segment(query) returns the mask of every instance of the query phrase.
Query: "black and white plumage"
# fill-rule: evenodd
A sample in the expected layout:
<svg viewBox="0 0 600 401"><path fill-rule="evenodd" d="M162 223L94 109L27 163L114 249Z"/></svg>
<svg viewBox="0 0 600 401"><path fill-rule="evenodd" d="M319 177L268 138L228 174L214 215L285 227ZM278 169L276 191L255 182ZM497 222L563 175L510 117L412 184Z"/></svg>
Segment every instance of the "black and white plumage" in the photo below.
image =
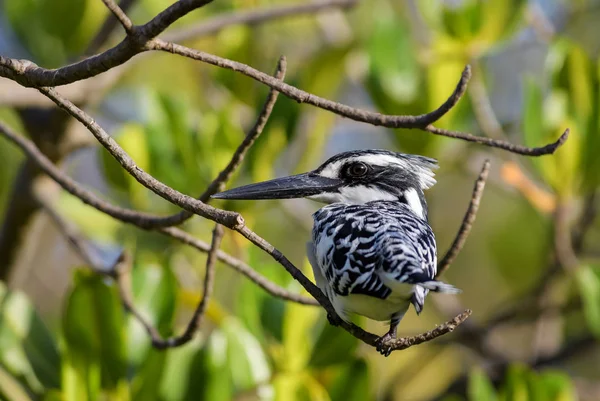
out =
<svg viewBox="0 0 600 401"><path fill-rule="evenodd" d="M382 339L395 337L397 326L411 303L418 314L422 311L425 299L429 291L452 293L460 292L455 287L435 280L437 262L435 237L427 221L427 205L423 191L435 184L433 169L437 167L436 160L420 156L403 154L382 150L361 150L342 153L332 157L312 172L249 185L220 193L215 197L231 199L268 199L305 197L329 204L313 214L314 223L311 242L307 243L307 252L317 284L329 299L340 317L348 321L350 314L355 313L378 321L390 321L390 330ZM379 351L386 356L392 351L381 341Z"/></svg>

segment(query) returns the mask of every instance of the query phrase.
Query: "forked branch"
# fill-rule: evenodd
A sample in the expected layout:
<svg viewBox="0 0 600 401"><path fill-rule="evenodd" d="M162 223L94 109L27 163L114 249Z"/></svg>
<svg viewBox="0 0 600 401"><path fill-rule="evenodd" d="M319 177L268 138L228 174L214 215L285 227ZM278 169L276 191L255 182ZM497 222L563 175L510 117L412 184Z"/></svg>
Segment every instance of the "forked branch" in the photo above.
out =
<svg viewBox="0 0 600 401"><path fill-rule="evenodd" d="M120 7L112 0L102 0L124 26L128 34L118 45L97 56L54 70L40 68L31 62L0 57L0 74L23 85L35 88L84 125L125 170L145 187L184 210L178 214L164 218L119 208L101 200L60 171L30 142L16 135L0 123L0 132L20 147L52 178L64 188L88 204L114 217L147 229L161 227L160 231L209 253L204 295L185 333L180 337L164 340L151 325L144 324L144 319L133 306L127 288L129 279L127 255L123 255L114 271L124 301L134 315L146 326L155 346L161 348L180 345L189 340L198 327L211 289L215 261L228 259L218 249L222 234L220 224L236 231L276 260L319 302L337 324L365 343L375 346L379 337L341 319L325 295L295 266L278 250L247 227L239 214L215 208L206 204L209 195L218 189L232 174L257 136L262 132L278 93L302 103L307 103L357 121L379 126L418 129L430 133L477 143L523 155L538 156L553 153L568 138L568 129L556 142L537 148L530 148L495 139L479 137L470 134L437 128L432 125L453 108L465 93L471 74L469 65L465 68L454 91L442 105L432 112L416 116L386 115L341 104L301 90L282 81L286 61L281 59L275 78L247 65L155 38L171 24L191 11L208 4L211 0L181 0L173 4L144 25L134 26ZM257 123L233 156L230 163L198 200L174 190L138 167L128 154L114 141L110 135L87 114L57 92L52 86L63 85L94 76L126 62L135 55L146 51L160 51L172 53L243 74L270 87L271 92ZM445 270L460 250L474 220L489 166L486 162L475 187L469 208L454 243L440 264L440 274ZM163 226L184 222L193 213L217 223L211 246L200 246L197 241L176 228ZM393 349L404 349L450 332L467 319L471 312L467 310L441 326L421 335L393 340L388 345Z"/></svg>

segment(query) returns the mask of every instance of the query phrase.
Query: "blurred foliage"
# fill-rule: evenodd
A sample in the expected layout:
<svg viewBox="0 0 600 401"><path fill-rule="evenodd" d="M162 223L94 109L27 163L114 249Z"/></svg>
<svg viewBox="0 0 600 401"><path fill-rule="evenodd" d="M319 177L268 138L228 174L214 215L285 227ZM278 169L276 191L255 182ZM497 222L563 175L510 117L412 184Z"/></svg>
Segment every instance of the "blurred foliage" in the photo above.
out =
<svg viewBox="0 0 600 401"><path fill-rule="evenodd" d="M491 179L472 235L447 280L463 289L462 301L483 321L500 306L516 302L546 274L552 249L552 214L534 199L541 193L554 204L560 202L578 206L600 186L600 64L597 51L599 34L591 1L577 1L562 11L566 28L545 42L531 19L532 1L516 0L365 0L352 11L293 18L250 27L231 26L210 37L189 40L188 45L234 59L271 74L280 54L288 55L287 83L324 97L392 114L423 114L439 106L452 91L466 63L478 64L495 109L519 108L518 116L500 121L511 141L537 147L555 140L567 126L571 128L570 140L552 157L524 159L518 169L530 184L514 185L505 176ZM63 312L58 318L38 314L35 306L54 303L31 290L26 294L0 286L0 399L48 401L137 400L425 400L439 393L465 366L477 365L461 351L446 359L430 357L440 344L423 345L383 359L342 330L329 325L321 309L282 302L220 264L214 293L201 335L185 346L167 351L154 350L145 329L122 309L114 283L79 266L68 278L70 287L56 308ZM145 171L187 195L198 195L227 162L260 111L268 89L243 75L163 54L150 54L130 59L120 80L101 103L86 106ZM336 132L344 122L329 112L297 104L281 97L267 126L232 181L231 186L310 169L328 156L328 148L374 147L384 142L399 151L428 155L440 159L439 183L428 194L432 224L442 250L453 238L471 189L475 169L468 160L479 160L486 148L410 130L386 130L358 137ZM96 244L126 248L136 256L131 280L137 306L165 337L181 332L199 299L205 256L176 242L116 222L64 193L57 205ZM1 13L24 49L36 63L50 69L78 59L107 16L103 3L96 0L3 0ZM511 364L501 382L489 377L479 368L470 369L466 401L577 401L570 374L598 379L595 366L570 366L569 374L556 370L535 371L526 365ZM240 211L251 226L311 274L303 253L313 204L277 202L221 202L218 206ZM562 273L551 298L559 303L579 298L583 307L566 317L559 334L566 342L575 332L600 336L600 267L597 256L600 230L596 224L590 232L589 253L572 273ZM103 178L97 190L120 205L154 213L172 213L178 209L140 186L102 148L86 152L84 162ZM295 293L302 290L278 264L238 236L227 233L222 248L245 261L273 281ZM217 1L174 24L183 29L223 13L297 2L293 1ZM22 157L0 140L0 210L6 202ZM467 96L436 125L483 135ZM445 318L430 306L418 320L410 313L399 328L402 335L428 329ZM143 23L173 2L165 0L140 0L129 14L136 23ZM533 336L517 330L499 343L526 358ZM212 224L195 218L184 226L192 234L209 242ZM532 46L543 49L537 68L514 71ZM0 118L22 132L23 125L14 109L2 108ZM512 87L511 98L502 104L493 93ZM498 169L506 154L486 152ZM370 331L383 332L381 326L363 322ZM110 43L122 37L119 29Z"/></svg>

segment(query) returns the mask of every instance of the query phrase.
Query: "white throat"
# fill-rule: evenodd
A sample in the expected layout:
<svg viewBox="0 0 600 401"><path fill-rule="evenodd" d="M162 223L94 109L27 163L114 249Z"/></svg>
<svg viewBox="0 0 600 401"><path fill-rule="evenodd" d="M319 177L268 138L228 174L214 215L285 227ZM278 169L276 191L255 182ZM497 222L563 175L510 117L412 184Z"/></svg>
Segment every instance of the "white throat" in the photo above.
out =
<svg viewBox="0 0 600 401"><path fill-rule="evenodd" d="M374 187L358 186L352 187L344 187L339 189L339 192L332 192L319 194L307 197L309 199L328 204L335 203L358 204L362 204L373 201L398 201L398 196L392 194ZM411 210L421 219L425 219L425 212L418 193L416 189L410 188L404 192L404 199Z"/></svg>

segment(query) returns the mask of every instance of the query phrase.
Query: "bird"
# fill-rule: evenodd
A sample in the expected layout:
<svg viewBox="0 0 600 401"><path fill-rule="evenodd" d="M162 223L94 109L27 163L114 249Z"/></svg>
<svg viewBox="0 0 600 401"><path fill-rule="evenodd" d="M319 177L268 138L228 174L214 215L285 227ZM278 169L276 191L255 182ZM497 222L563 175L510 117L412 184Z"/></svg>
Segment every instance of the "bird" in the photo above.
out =
<svg viewBox="0 0 600 401"><path fill-rule="evenodd" d="M396 338L398 325L412 303L418 316L422 311L429 291L452 294L461 293L460 289L436 279L437 267L437 253L435 236L428 222L428 209L424 191L435 185L434 170L438 168L437 160L424 156L400 153L381 149L369 149L343 152L332 156L313 171L233 188L213 195L217 199L255 200L305 198L326 204L314 213L311 240L306 244L307 256L312 268L317 286L328 298L339 317L348 323L354 313L378 321L389 322L389 331L377 339L376 349L385 356L389 356L392 350L391 340Z"/></svg>

